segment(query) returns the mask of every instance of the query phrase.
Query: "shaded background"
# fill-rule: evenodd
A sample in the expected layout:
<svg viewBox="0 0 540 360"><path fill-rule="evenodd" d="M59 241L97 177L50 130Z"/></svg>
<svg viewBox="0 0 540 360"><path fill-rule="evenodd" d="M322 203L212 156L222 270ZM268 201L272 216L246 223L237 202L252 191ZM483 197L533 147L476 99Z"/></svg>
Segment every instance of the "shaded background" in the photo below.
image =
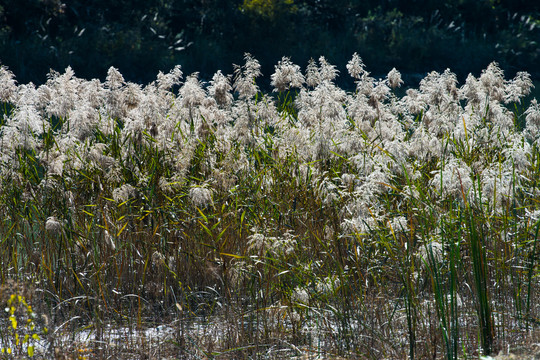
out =
<svg viewBox="0 0 540 360"><path fill-rule="evenodd" d="M323 55L341 70L340 85L351 86L352 82L345 73L345 65L354 52L358 52L373 75L382 78L393 66L401 71L410 84L415 83L429 71L451 68L462 82L469 71L476 75L492 61L497 61L505 71L507 78L522 70L529 71L537 82L540 77L540 1L518 0L458 0L446 1L422 0L114 0L0 0L0 61L14 72L19 83L43 83L51 68L61 72L70 64L78 77L104 79L110 65L119 68L126 80L142 83L152 82L159 70L166 72L177 64L181 65L185 75L197 71L202 79L209 79L217 69L231 74L233 63L243 64L243 53L250 52L261 62L266 81L282 56L290 56L293 62L305 67L309 59Z"/></svg>

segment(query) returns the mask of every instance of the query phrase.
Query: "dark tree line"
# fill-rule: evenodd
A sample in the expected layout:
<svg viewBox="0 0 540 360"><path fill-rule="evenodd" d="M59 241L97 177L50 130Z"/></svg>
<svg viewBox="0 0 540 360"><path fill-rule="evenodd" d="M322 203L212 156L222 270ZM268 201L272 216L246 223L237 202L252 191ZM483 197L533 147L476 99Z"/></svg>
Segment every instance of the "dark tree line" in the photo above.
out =
<svg viewBox="0 0 540 360"><path fill-rule="evenodd" d="M129 81L150 82L159 70L165 71L180 63L186 73L199 71L202 78L208 78L218 69L231 73L233 63L241 63L244 52L251 52L262 64L264 73L268 76L281 56L290 56L295 63L305 66L309 59L323 55L342 69L354 52L358 52L372 73L382 75L393 67L410 74L450 68L461 76L471 72L478 72L494 59L511 75L517 70L526 70L539 77L538 61L540 57L538 42L540 38L540 2L523 0L382 0L91 0L0 0L0 61L11 68L20 82L43 82L50 68L61 71L70 64L78 76L103 78L109 66L117 66Z"/></svg>

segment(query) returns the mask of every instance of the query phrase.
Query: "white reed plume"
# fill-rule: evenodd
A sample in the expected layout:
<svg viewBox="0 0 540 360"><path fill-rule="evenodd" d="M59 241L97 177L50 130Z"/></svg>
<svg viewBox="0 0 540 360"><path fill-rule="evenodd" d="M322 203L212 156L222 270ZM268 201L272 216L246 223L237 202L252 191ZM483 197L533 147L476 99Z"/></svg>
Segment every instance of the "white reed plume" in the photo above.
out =
<svg viewBox="0 0 540 360"><path fill-rule="evenodd" d="M260 67L260 63L255 59L247 52L244 57L245 61L245 65L243 66L234 65L235 69L234 86L234 90L239 93L239 98L245 100L253 98L258 92L259 88L255 82L256 78L261 75Z"/></svg>
<svg viewBox="0 0 540 360"><path fill-rule="evenodd" d="M233 96L231 92L232 91L232 87L230 83L230 77L223 75L219 69L213 76L208 87L208 91L209 95L213 97L218 105L222 107L229 107L233 101Z"/></svg>
<svg viewBox="0 0 540 360"><path fill-rule="evenodd" d="M445 163L441 169L433 172L434 175L430 182L433 189L441 195L443 199L447 197L458 200L461 204L469 199L471 195L470 193L473 183L471 176L471 169L460 159L456 159L452 158Z"/></svg>
<svg viewBox="0 0 540 360"><path fill-rule="evenodd" d="M188 76L186 80L179 90L180 99L184 107L191 109L198 106L202 105L206 97L206 93L201 87L201 85L198 79L198 75L199 74L195 73Z"/></svg>
<svg viewBox="0 0 540 360"><path fill-rule="evenodd" d="M137 196L137 191L132 185L128 184L124 184L118 188L114 189L112 195L113 198L116 202L121 203L127 202L129 200Z"/></svg>
<svg viewBox="0 0 540 360"><path fill-rule="evenodd" d="M323 55L319 59L319 71L320 81L322 82L327 81L331 82L335 80L339 73L336 66L329 63Z"/></svg>
<svg viewBox="0 0 540 360"><path fill-rule="evenodd" d="M346 99L346 93L329 81L322 81L314 90L310 91L302 89L296 100L296 104L298 108L298 119L308 126L331 126L346 119L346 112L343 105ZM328 129L332 131L335 129ZM320 127L318 130L322 130Z"/></svg>
<svg viewBox="0 0 540 360"><path fill-rule="evenodd" d="M106 78L105 85L108 89L114 90L119 89L125 85L125 81L124 78L117 68L111 66L108 70Z"/></svg>
<svg viewBox="0 0 540 360"><path fill-rule="evenodd" d="M212 197L212 191L206 184L201 186L197 185L191 187L189 193L189 198L194 206L199 208L203 208L209 206L213 204Z"/></svg>
<svg viewBox="0 0 540 360"><path fill-rule="evenodd" d="M432 107L440 109L440 111L448 111L453 112L458 103L459 93L457 86L457 76L448 69L441 74L434 71L429 73L425 78L420 81L419 89L422 97L424 97L426 102Z"/></svg>
<svg viewBox="0 0 540 360"><path fill-rule="evenodd" d="M104 85L106 93L105 98L105 102L108 115L113 118L122 118L126 116L126 104L122 95L122 90L126 83L121 73L115 67L110 67L107 73L106 81L105 81Z"/></svg>
<svg viewBox="0 0 540 360"><path fill-rule="evenodd" d="M315 60L314 59L310 59L307 66L305 80L306 78L306 84L311 87L314 87L316 86L321 82L319 74L318 67Z"/></svg>
<svg viewBox="0 0 540 360"><path fill-rule="evenodd" d="M160 71L157 76L156 84L159 90L169 90L175 86L180 84L183 74L181 70L181 65L177 65L166 74Z"/></svg>
<svg viewBox="0 0 540 360"><path fill-rule="evenodd" d="M519 188L519 183L515 183L520 179L513 176L512 168L509 168L498 163L493 163L481 172L482 197L484 202L491 206L493 212L499 214L504 213L506 206L514 199L513 195L516 188Z"/></svg>
<svg viewBox="0 0 540 360"><path fill-rule="evenodd" d="M62 223L55 217L51 216L47 218L45 226L46 231L53 235L57 235L61 234L63 227Z"/></svg>
<svg viewBox="0 0 540 360"><path fill-rule="evenodd" d="M400 87L403 83L400 72L394 68L388 73L387 77L388 85L393 89Z"/></svg>
<svg viewBox="0 0 540 360"><path fill-rule="evenodd" d="M99 119L99 113L96 109L92 107L85 101L79 101L74 109L69 112L69 135L80 140L83 140L93 134L97 127Z"/></svg>
<svg viewBox="0 0 540 360"><path fill-rule="evenodd" d="M504 73L503 71L496 62L491 62L485 70L483 70L479 79L480 84L483 94L487 95L490 100L503 101L505 97L505 86Z"/></svg>
<svg viewBox="0 0 540 360"><path fill-rule="evenodd" d="M304 85L305 79L301 72L300 66L293 64L288 57L283 57L281 61L275 67L275 73L271 75L271 85L275 88L274 91L283 92L292 88L300 88Z"/></svg>
<svg viewBox="0 0 540 360"><path fill-rule="evenodd" d="M511 102L521 103L521 99L529 94L534 87L533 83L529 74L525 72L518 72L514 78L510 81L508 83L505 90L506 92L504 102L507 103L513 103Z"/></svg>
<svg viewBox="0 0 540 360"><path fill-rule="evenodd" d="M7 66L2 65L0 68L0 103L12 103L15 101L15 97L17 92L17 87L15 77L13 73L9 70Z"/></svg>
<svg viewBox="0 0 540 360"><path fill-rule="evenodd" d="M75 74L71 67L68 67L63 74L53 71L49 73L47 83L39 88L40 95L45 104L47 113L50 116L55 116L63 119L68 117L71 110L74 109L76 104L79 99L79 91L83 86L83 82L79 79L75 77Z"/></svg>
<svg viewBox="0 0 540 360"><path fill-rule="evenodd" d="M528 108L525 112L526 120L526 127L524 132L527 139L537 142L540 137L540 105L536 99L533 99L530 104Z"/></svg>
<svg viewBox="0 0 540 360"><path fill-rule="evenodd" d="M526 171L531 164L529 159L533 159L532 148L528 141L521 135L513 134L507 138L506 142L506 146L502 151L506 158L504 166L509 169L515 169L516 172L520 173Z"/></svg>
<svg viewBox="0 0 540 360"><path fill-rule="evenodd" d="M355 79L360 80L363 76L367 74L365 70L365 66L362 60L359 55L355 52L353 55L351 60L347 63L346 67L351 77Z"/></svg>

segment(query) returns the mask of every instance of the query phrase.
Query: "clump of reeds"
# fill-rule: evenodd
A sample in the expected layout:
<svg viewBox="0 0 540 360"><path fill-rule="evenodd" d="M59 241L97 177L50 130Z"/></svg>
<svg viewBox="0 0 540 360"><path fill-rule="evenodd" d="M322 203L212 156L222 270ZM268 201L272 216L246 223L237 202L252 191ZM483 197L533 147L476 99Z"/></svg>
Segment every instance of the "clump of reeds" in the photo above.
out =
<svg viewBox="0 0 540 360"><path fill-rule="evenodd" d="M0 67L0 99L3 115L0 125L0 202L1 278L34 281L55 325L72 334L91 326L99 341L107 325L132 328L170 322L176 330L173 350L186 357L232 354L238 356L317 353L370 358L458 357L498 352L506 344L539 332L538 202L540 106L534 99L526 109L521 105L533 85L526 72L508 81L494 62L477 78L471 75L461 87L452 72L431 73L401 98L394 94L403 81L395 68L383 79L372 78L356 53L346 67L355 82L355 91L347 92L334 85L339 71L324 58L310 62L304 73L286 57L277 66L271 80L276 92L264 95L256 85L261 66L250 55L231 77L218 72L208 84L200 81L195 73L184 78L179 66L146 86L126 82L118 70L111 68L105 81L78 79L69 67L63 74L52 72L44 85L17 84L8 68Z"/></svg>

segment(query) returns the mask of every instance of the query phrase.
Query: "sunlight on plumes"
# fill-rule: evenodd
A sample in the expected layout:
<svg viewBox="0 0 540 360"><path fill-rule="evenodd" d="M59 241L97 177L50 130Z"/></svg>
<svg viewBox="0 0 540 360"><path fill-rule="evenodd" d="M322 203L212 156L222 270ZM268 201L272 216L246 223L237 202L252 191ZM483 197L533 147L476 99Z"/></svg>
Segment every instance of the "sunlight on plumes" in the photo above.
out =
<svg viewBox="0 0 540 360"><path fill-rule="evenodd" d="M263 341L275 350L273 339L305 339L307 349L317 341L321 357L329 354L320 349L354 349L350 356L404 358L403 346L388 347L387 338L394 335L403 344L412 339L418 359L451 348L445 339L457 338L464 354L478 353L480 317L481 306L492 312L496 329L509 328L502 342L532 331L532 317L538 317L536 270L538 207L540 108L536 99L528 103L532 78L524 72L507 81L497 63L490 64L478 78L470 75L462 85L450 70L429 72L415 89L397 90L404 82L395 67L381 78L371 77L358 53L345 65L350 76L338 81L339 69L322 56L302 68L284 56L274 68L267 91L258 85L262 64L246 53L244 65L234 66L234 74L215 73L210 80L195 72L184 79L179 65L146 85L130 83L116 68L110 68L105 81L79 79L69 66L63 73L51 71L44 85L18 84L9 69L0 67L0 102L4 104L0 129L0 234L4 243L1 274L31 280L41 290L35 294L63 320L79 311L62 329L72 326L98 333L109 318L143 327L149 319L160 321L173 309L175 332L222 325L210 346L208 332L197 339L197 345L216 356L235 348L233 356L251 356L252 342ZM359 334L336 341L335 334ZM183 340L186 351L200 351ZM477 290L485 288L487 296L482 300ZM350 92L339 86L349 80Z"/></svg>
<svg viewBox="0 0 540 360"><path fill-rule="evenodd" d="M443 169L432 172L434 175L431 181L431 185L435 191L440 192L443 197L450 196L462 203L467 201L469 199L470 193L473 183L471 177L471 169L466 164L461 161L453 159L444 165Z"/></svg>
<svg viewBox="0 0 540 360"><path fill-rule="evenodd" d="M284 57L275 67L275 72L271 76L271 84L274 88L274 91L283 92L292 88L301 88L305 80L305 79L301 72L300 66L293 64L290 60L290 58Z"/></svg>
<svg viewBox="0 0 540 360"><path fill-rule="evenodd" d="M182 101L182 105L188 108L192 108L201 105L206 97L205 93L201 87L198 79L197 74L193 74L188 76L186 80L182 86L179 91Z"/></svg>
<svg viewBox="0 0 540 360"><path fill-rule="evenodd" d="M366 74L365 67L360 57L357 53L354 53L352 59L347 63L346 67L351 77L352 77L358 80L362 78L362 76Z"/></svg>
<svg viewBox="0 0 540 360"><path fill-rule="evenodd" d="M208 91L210 95L215 99L218 105L223 107L227 107L233 102L232 87L230 83L230 78L222 74L219 69L213 76L208 87Z"/></svg>
<svg viewBox="0 0 540 360"><path fill-rule="evenodd" d="M17 91L17 87L14 74L5 66L3 64L0 68L0 103L10 103L15 100L15 96Z"/></svg>
<svg viewBox="0 0 540 360"><path fill-rule="evenodd" d="M403 79L402 81L401 74L394 68L388 73L387 77L388 83L391 88L394 89L401 86L403 83Z"/></svg>
<svg viewBox="0 0 540 360"><path fill-rule="evenodd" d="M259 62L255 59L249 54L245 54L245 65L241 66L235 65L235 72L233 88L239 95L240 99L250 99L254 97L258 92L259 88L256 84L255 79L261 75L260 66Z"/></svg>
<svg viewBox="0 0 540 360"><path fill-rule="evenodd" d="M157 76L156 82L160 90L170 90L174 85L179 85L183 74L179 65L177 65L166 74L160 71Z"/></svg>

